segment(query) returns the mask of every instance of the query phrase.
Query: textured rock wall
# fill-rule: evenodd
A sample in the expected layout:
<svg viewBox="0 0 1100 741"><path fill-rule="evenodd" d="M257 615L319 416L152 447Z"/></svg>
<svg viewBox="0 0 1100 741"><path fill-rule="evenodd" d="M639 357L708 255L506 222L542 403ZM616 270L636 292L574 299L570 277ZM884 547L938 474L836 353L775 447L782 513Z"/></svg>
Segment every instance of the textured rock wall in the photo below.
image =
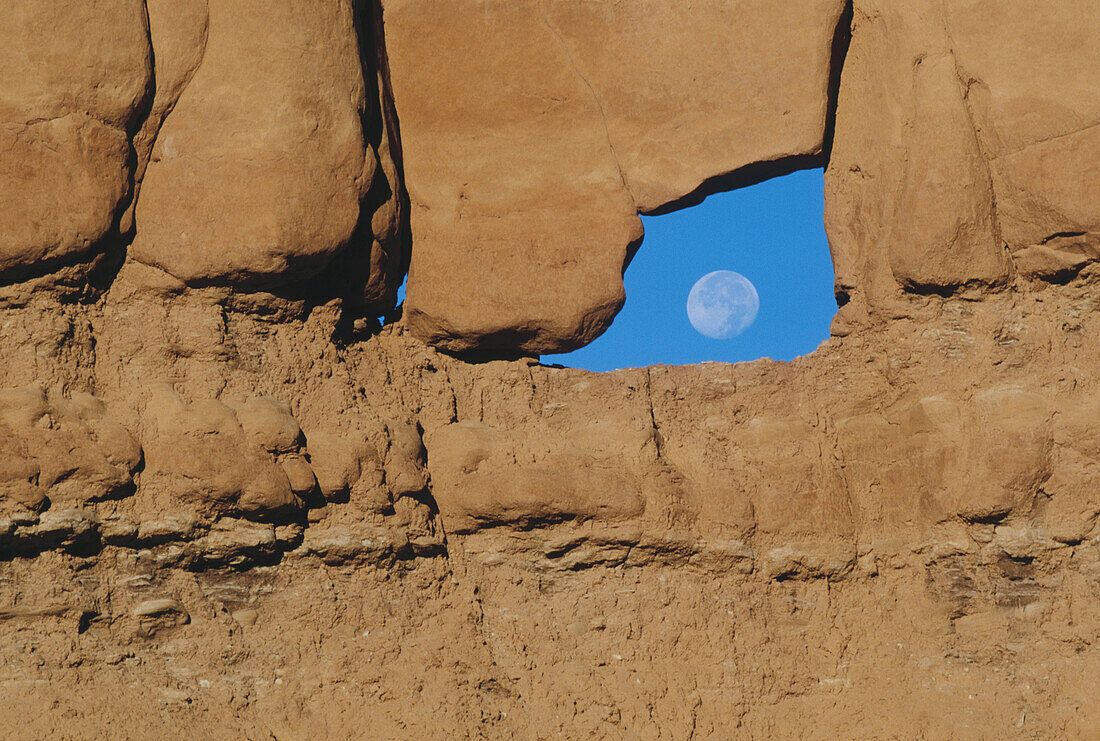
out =
<svg viewBox="0 0 1100 741"><path fill-rule="evenodd" d="M981 2L518 2L94 2L17 1L0 7L0 284L0 738L199 737L1089 738L1100 732L1095 674L1100 574L1100 316L1095 139L1099 27L1084 0L1023 6ZM621 272L641 237L638 217L798 167L827 165L826 218L841 305L829 342L798 361L645 368L598 374L540 364L531 354L581 345L606 328L622 301ZM407 304L394 312L395 292L411 259Z"/></svg>
<svg viewBox="0 0 1100 741"><path fill-rule="evenodd" d="M1097 71L1100 20L1080 2L1055 2L1028 11L999 3L941 0L912 3L855 2L851 44L841 80L835 141L827 175L826 223L836 268L838 289L856 301L841 314L849 321L889 304L898 291L947 293L996 288L1013 282L1021 290L1036 280L1063 282L1097 259L1100 181L1096 173Z"/></svg>
<svg viewBox="0 0 1100 741"><path fill-rule="evenodd" d="M621 275L643 233L638 212L652 212L695 194L705 182L753 164L821 154L827 124L834 43L844 0L794 0L765 4L744 0L698 3L685 13L683 4L658 0L632 3L545 1L440 4L418 0L387 2L387 38L407 160L417 248L410 270L406 313L418 337L449 350L517 348L530 353L567 351L588 343L606 329L624 301Z"/></svg>
<svg viewBox="0 0 1100 741"><path fill-rule="evenodd" d="M795 168L828 163L826 217L840 301L846 304L835 330L845 333L875 312L904 312L905 294L997 290L1018 280L1064 281L1097 258L1096 104L1099 22L1084 0L1066 0L1029 10L1004 3L933 0L912 3L832 1L776 3L730 0L700 3L508 2L439 4L397 0L387 6L396 100L403 116L417 246L409 278L408 321L416 336L446 349L517 348L532 353L565 351L586 343L606 329L623 300L621 272L642 232L635 212L648 213Z"/></svg>
<svg viewBox="0 0 1100 741"><path fill-rule="evenodd" d="M125 246L127 261L156 268L161 280L188 286L224 285L251 291L309 284L315 295L338 295L378 315L392 307L408 258L400 159L379 24L380 9L369 3L337 2L256 3L215 0L86 3L75 13L71 3L18 1L5 7L5 27L14 29L3 53L4 196L6 223L0 278L6 285L44 274L81 283L91 262ZM24 301L28 286L6 291Z"/></svg>
<svg viewBox="0 0 1100 741"><path fill-rule="evenodd" d="M0 582L4 701L21 712L4 720L5 736L145 734L151 726L178 734L298 737L364 728L370 737L517 736L806 736L1087 737L1098 728L1095 698L1100 452L1095 445L1100 388L1091 336L1098 330L1095 288L1076 284L1029 297L1007 295L972 304L934 297L900 327L836 339L796 363L713 364L596 374L505 360L474 366L427 349L397 325L347 348L331 346L336 314L260 328L240 326L207 357L178 358L177 391L102 372L103 406L78 393L9 392L3 420L26 447L6 453ZM151 342L134 359L161 356Z"/></svg>
<svg viewBox="0 0 1100 741"><path fill-rule="evenodd" d="M132 199L134 165L130 138L152 94L152 52L144 3L140 0L120 0L89 5L58 2L10 2L0 11L6 38L0 58L0 149L5 227L0 255L0 274L8 282L59 269L60 265L87 260L96 249L118 238L120 216Z"/></svg>

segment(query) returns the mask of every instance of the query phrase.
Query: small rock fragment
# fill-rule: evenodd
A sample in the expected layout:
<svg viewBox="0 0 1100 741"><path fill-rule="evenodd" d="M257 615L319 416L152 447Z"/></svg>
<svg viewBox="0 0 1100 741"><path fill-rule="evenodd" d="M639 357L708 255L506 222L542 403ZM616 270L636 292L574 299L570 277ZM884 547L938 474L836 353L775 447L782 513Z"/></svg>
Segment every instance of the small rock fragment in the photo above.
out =
<svg viewBox="0 0 1100 741"><path fill-rule="evenodd" d="M232 617L236 622L245 627L251 627L257 622L258 616L258 610L247 608L233 611L232 613Z"/></svg>

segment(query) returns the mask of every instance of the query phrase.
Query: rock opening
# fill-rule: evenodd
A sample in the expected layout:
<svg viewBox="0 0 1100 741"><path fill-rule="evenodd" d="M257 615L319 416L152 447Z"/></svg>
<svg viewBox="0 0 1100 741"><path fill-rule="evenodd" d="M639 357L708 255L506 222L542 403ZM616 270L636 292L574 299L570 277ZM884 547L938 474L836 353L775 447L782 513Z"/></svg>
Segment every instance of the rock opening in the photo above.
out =
<svg viewBox="0 0 1100 741"><path fill-rule="evenodd" d="M626 304L609 330L588 346L568 354L542 356L548 362L600 371L657 364L682 364L710 361L736 362L766 357L784 361L811 352L829 336L829 325L837 307L833 292L833 273L823 226L823 169L801 170L736 190L712 195L697 205L662 215L643 217L647 235L625 274ZM759 294L760 309L755 321L740 336L718 341L702 335L691 326L684 305L693 284L704 275L717 270L738 271L750 280Z"/></svg>

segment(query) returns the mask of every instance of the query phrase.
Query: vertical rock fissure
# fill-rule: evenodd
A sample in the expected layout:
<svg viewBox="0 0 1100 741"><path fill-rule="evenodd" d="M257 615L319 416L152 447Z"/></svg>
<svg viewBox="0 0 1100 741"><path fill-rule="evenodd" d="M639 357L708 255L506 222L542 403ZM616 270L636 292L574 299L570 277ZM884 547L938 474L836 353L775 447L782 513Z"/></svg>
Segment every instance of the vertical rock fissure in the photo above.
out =
<svg viewBox="0 0 1100 741"><path fill-rule="evenodd" d="M370 4L373 60L377 70L379 86L378 95L381 116L384 123L389 151L396 173L396 186L398 201L397 226L402 256L400 271L402 276L407 272L411 256L412 243L410 221L410 201L405 182L402 145L400 135L400 122L394 101L389 60L385 42L384 23L384 13L381 0L366 0Z"/></svg>
<svg viewBox="0 0 1100 741"><path fill-rule="evenodd" d="M590 93L593 102L599 113L610 153L615 164L622 186L635 202L636 200L623 171L620 159L615 149L605 109L595 89L578 65L566 41L560 32L550 21L542 5L539 5L540 16L544 24L560 44L572 70ZM641 242L628 251L627 264L630 258Z"/></svg>
<svg viewBox="0 0 1100 741"><path fill-rule="evenodd" d="M957 46L951 28L946 0L941 0L940 6L941 18L955 75L959 85L963 108L978 152L981 157L989 184L991 225L992 233L997 245L1007 254L1010 250L1002 235L997 202L997 192L993 182L991 162L993 158L979 134L970 96L972 81L960 66L956 50ZM1014 269L1014 262L1009 258L1010 270Z"/></svg>
<svg viewBox="0 0 1100 741"><path fill-rule="evenodd" d="M854 15L854 7L853 0L848 0L838 19L832 40L827 95L827 105L821 155L821 166L827 167L831 155L836 124L839 94L842 72L852 38L852 26Z"/></svg>
<svg viewBox="0 0 1100 741"><path fill-rule="evenodd" d="M663 461L663 442L661 433L655 419L654 407L652 393L652 367L646 366L646 394L651 426L653 433L657 459Z"/></svg>

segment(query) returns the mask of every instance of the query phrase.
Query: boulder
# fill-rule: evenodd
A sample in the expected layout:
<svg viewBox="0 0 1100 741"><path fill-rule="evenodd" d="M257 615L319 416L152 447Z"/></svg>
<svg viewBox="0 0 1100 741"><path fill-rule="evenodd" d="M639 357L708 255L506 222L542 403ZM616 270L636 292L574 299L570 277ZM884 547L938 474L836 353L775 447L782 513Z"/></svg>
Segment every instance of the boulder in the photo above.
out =
<svg viewBox="0 0 1100 741"><path fill-rule="evenodd" d="M350 249L369 255L395 232L394 182L384 182L380 192L367 197L378 178L390 181L398 176L392 161L380 168L377 137L381 117L372 61L366 60L369 79L364 76L364 53L373 54L373 40L361 40L353 2L215 0L189 3L179 14L153 1L150 13L159 64L168 83L154 102L152 115L140 138L148 157L135 214L136 232L131 258L158 268L189 284L223 284L241 288L268 287L300 282L316 275L339 254ZM395 291L392 265L401 255L365 258L354 283L373 298Z"/></svg>
<svg viewBox="0 0 1100 741"><path fill-rule="evenodd" d="M0 283L8 283L47 273L69 263L88 260L113 237L117 238L120 215L130 202L134 159L130 137L145 111L152 91L152 57L144 0L103 0L89 4L64 0L10 0L0 6L0 146L0 191L4 228L0 236Z"/></svg>
<svg viewBox="0 0 1100 741"><path fill-rule="evenodd" d="M425 0L386 1L387 42L411 199L415 250L410 268L405 315L414 335L446 350L507 350L534 354L567 351L590 342L607 328L624 301L622 273L643 235L637 213L658 210L698 191L706 181L757 163L776 162L780 170L794 159L820 155L826 129L833 40L844 5L841 0L786 1L767 5L740 0L691 5L658 0L635 3L521 2L436 3ZM779 169L759 168L741 177L759 177Z"/></svg>
<svg viewBox="0 0 1100 741"><path fill-rule="evenodd" d="M901 291L940 294L1002 286L1017 273L1043 279L1065 279L1100 256L1100 178L1098 172L1100 105L1094 92L1099 83L1100 54L1095 43L1100 21L1081 0L1060 0L1026 8L983 0L922 1L902 4L875 0L856 0L850 45L841 77L834 144L826 178L826 222L839 292L875 307L896 299Z"/></svg>

